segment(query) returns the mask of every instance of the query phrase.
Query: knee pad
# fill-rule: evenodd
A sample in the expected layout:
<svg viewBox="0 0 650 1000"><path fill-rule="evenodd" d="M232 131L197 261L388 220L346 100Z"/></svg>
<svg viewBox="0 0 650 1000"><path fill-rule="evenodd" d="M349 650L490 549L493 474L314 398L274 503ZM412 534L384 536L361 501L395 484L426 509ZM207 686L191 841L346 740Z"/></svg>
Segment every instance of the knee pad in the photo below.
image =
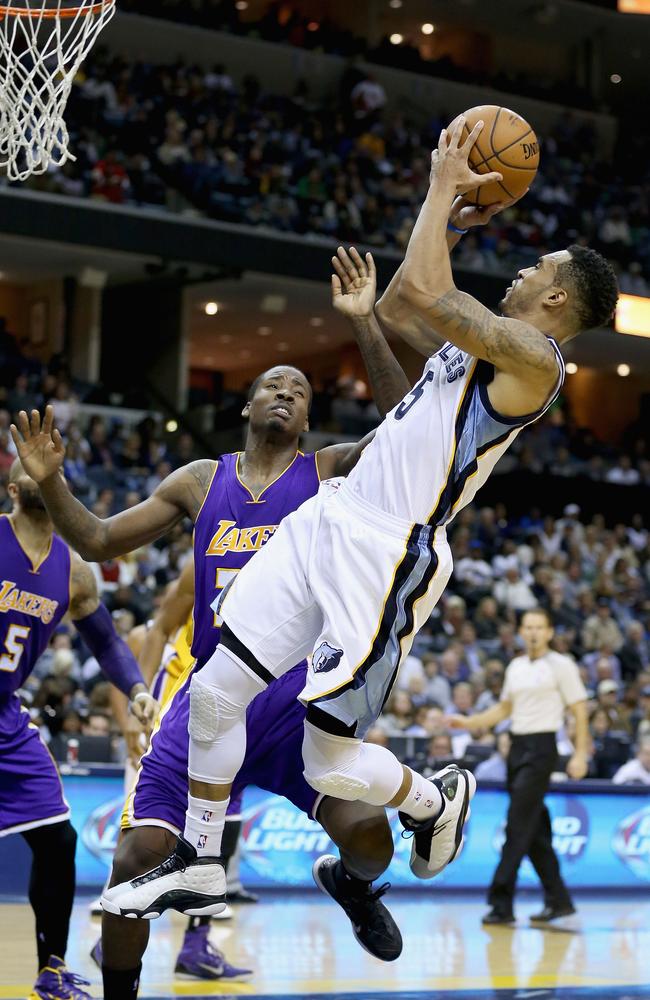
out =
<svg viewBox="0 0 650 1000"><path fill-rule="evenodd" d="M306 723L303 744L304 777L310 786L322 794L348 801L353 801L365 796L369 787L367 781L359 774L356 765L359 759L361 743L355 739L334 736L320 730L310 723Z"/></svg>
<svg viewBox="0 0 650 1000"><path fill-rule="evenodd" d="M190 709L188 729L191 737L200 742L213 742L217 739L219 732L219 726L220 706L218 689L203 682L198 674L194 674L190 684Z"/></svg>
<svg viewBox="0 0 650 1000"><path fill-rule="evenodd" d="M335 770L320 774L310 774L305 768L304 775L305 779L309 785L321 794L346 801L355 801L363 797L369 790L368 783L357 777Z"/></svg>

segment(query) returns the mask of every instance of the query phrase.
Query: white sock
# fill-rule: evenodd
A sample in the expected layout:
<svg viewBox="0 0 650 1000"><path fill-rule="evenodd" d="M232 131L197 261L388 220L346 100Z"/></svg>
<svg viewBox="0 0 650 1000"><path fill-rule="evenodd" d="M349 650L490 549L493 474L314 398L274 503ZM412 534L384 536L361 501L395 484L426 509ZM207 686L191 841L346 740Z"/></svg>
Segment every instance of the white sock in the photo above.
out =
<svg viewBox="0 0 650 1000"><path fill-rule="evenodd" d="M406 768L411 773L412 782L411 787L398 809L418 821L434 818L439 814L442 806L442 798L438 789L431 781L426 779L410 768Z"/></svg>
<svg viewBox="0 0 650 1000"><path fill-rule="evenodd" d="M199 857L212 856L220 856L221 847L229 798L224 800L215 802L198 798L189 793L184 832L183 836L196 850Z"/></svg>

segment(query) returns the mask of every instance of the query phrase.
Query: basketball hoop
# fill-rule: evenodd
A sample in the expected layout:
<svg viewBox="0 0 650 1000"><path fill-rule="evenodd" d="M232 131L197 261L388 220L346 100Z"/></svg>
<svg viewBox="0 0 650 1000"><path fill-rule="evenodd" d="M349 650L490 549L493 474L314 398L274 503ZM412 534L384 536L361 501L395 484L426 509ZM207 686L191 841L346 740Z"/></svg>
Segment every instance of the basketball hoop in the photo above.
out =
<svg viewBox="0 0 650 1000"><path fill-rule="evenodd" d="M0 6L0 168L5 168L11 180L24 180L32 175L45 173L51 163L60 166L75 158L68 150L69 137L63 116L75 76L102 29L115 13L115 0L6 0Z"/></svg>

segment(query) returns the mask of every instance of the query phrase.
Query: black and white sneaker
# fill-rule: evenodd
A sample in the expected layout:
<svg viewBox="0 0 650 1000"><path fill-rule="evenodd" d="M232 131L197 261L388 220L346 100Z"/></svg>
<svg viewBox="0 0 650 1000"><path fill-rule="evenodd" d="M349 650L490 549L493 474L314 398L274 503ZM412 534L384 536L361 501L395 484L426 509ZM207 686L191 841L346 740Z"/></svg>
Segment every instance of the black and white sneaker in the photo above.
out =
<svg viewBox="0 0 650 1000"><path fill-rule="evenodd" d="M346 878L341 862L331 855L323 855L315 861L312 870L314 880L319 889L333 898L342 908L350 920L355 938L366 951L375 957L384 961L395 961L400 955L403 947L401 933L391 914L380 898L390 889L390 883L386 883L374 891L371 886L353 879Z"/></svg>
<svg viewBox="0 0 650 1000"><path fill-rule="evenodd" d="M198 857L195 848L180 836L174 852L158 866L145 874L106 890L102 896L102 907L107 912L128 918L155 919L169 908L191 916L216 915L226 908L226 879L224 867L217 857Z"/></svg>
<svg viewBox="0 0 650 1000"><path fill-rule="evenodd" d="M434 819L418 821L400 811L399 817L406 831L414 834L409 865L413 873L420 879L429 879L438 874L460 854L464 842L463 827L470 814L470 801L476 790L476 781L472 773L452 764L433 775L430 779L440 792L442 799L442 809Z"/></svg>

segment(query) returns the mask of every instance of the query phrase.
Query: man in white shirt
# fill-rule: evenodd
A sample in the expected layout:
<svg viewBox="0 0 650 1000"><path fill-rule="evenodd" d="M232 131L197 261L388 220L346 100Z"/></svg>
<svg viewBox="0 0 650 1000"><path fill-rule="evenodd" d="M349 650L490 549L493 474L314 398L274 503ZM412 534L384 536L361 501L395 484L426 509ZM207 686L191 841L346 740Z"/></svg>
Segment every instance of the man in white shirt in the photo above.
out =
<svg viewBox="0 0 650 1000"><path fill-rule="evenodd" d="M531 921L544 924L575 912L568 890L561 876L558 859L553 849L550 815L544 803L544 796L549 787L551 775L557 768L556 735L563 723L564 712L567 706L576 718L575 751L567 766L568 775L576 780L586 776L588 739L587 694L574 661L550 649L553 628L549 613L542 607L524 612L519 631L525 647L525 654L514 659L508 666L499 703L486 711L468 717L452 715L447 722L450 727L476 730L490 728L510 717L512 742L507 765L507 785L510 797L505 839L500 862L494 874L488 897L491 909L482 920L487 924L510 924L514 922L513 904L518 869L525 855L529 857L543 887L545 906Z"/></svg>
<svg viewBox="0 0 650 1000"><path fill-rule="evenodd" d="M645 738L640 741L636 757L621 766L612 779L615 784L642 784L650 786L650 738Z"/></svg>

